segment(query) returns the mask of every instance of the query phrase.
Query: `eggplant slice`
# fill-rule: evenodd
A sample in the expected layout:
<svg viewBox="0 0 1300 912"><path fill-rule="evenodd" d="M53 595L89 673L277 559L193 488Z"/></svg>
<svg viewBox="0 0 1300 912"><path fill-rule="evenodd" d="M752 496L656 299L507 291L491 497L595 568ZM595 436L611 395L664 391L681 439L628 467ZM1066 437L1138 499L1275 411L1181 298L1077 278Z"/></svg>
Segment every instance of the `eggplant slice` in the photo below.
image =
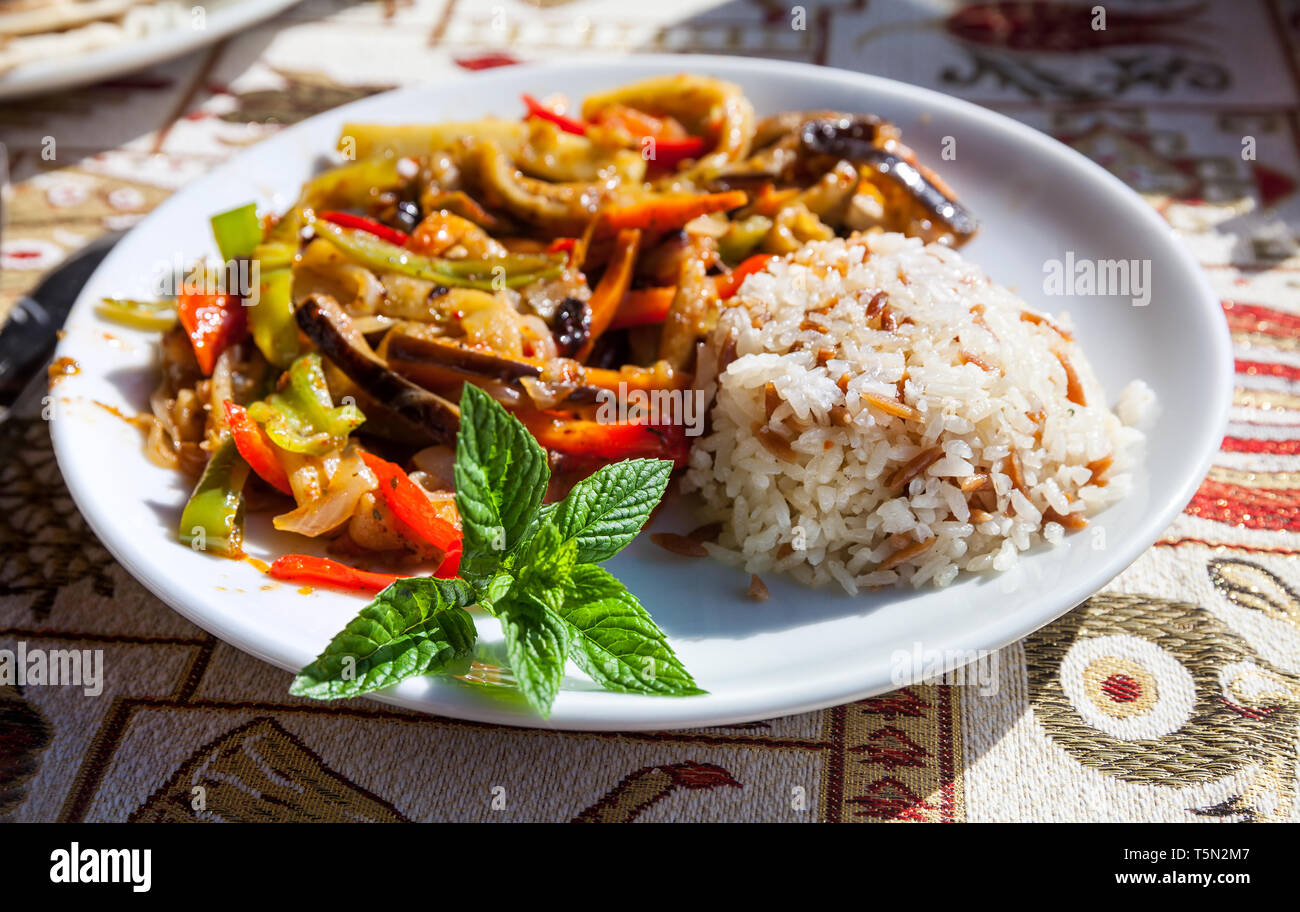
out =
<svg viewBox="0 0 1300 912"><path fill-rule="evenodd" d="M799 129L801 150L810 157L820 157L830 161L842 160L873 169L898 191L899 202L905 202L912 211L914 229L926 242L938 239L945 232L951 234L953 245L959 246L975 234L979 223L966 208L928 176L924 168L893 150L907 151L892 140L893 131L888 123L872 115L842 115L806 120Z"/></svg>
<svg viewBox="0 0 1300 912"><path fill-rule="evenodd" d="M297 309L295 314L298 325L329 360L363 391L388 409L417 437L429 443L454 445L459 425L459 410L455 404L421 387L392 371L378 358L337 302L327 295L315 294L308 296Z"/></svg>
<svg viewBox="0 0 1300 912"><path fill-rule="evenodd" d="M498 383L534 398L528 384L533 381L556 387L556 401L589 404L598 401L598 389L582 384L585 368L575 362L560 362L571 366L571 376L547 376L541 365L466 347L453 341L439 341L419 336L393 332L387 343L387 359L397 373L423 386L438 387L466 381L479 384Z"/></svg>

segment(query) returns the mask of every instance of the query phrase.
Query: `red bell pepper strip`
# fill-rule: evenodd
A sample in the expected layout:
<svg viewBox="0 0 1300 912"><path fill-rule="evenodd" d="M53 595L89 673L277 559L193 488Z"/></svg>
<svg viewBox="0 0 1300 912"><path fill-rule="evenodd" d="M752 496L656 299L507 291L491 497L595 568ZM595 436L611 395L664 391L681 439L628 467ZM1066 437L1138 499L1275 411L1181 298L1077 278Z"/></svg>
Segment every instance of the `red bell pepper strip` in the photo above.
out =
<svg viewBox="0 0 1300 912"><path fill-rule="evenodd" d="M343 227L363 230L399 247L407 244L410 236L406 233L369 218L339 211L330 210L318 213L318 217L324 220Z"/></svg>
<svg viewBox="0 0 1300 912"><path fill-rule="evenodd" d="M463 545L459 543L450 551L446 552L443 561L435 571L433 575L441 579L455 579L459 574L459 567L463 551Z"/></svg>
<svg viewBox="0 0 1300 912"><path fill-rule="evenodd" d="M177 298L177 314L190 339L199 365L204 375L211 375L219 356L227 347L243 339L247 332L246 313L239 296L222 293L215 294L202 292L196 287L188 284L183 286Z"/></svg>
<svg viewBox="0 0 1300 912"><path fill-rule="evenodd" d="M728 274L717 277L716 282L719 298L726 299L734 295L749 275L762 271L771 257L771 254L756 254L747 258Z"/></svg>
<svg viewBox="0 0 1300 912"><path fill-rule="evenodd" d="M361 456L366 465L377 477L379 484L376 494L383 500L408 535L416 540L430 543L442 551L445 558L462 549L462 534L454 525L439 515L423 491L399 466L363 451Z"/></svg>
<svg viewBox="0 0 1300 912"><path fill-rule="evenodd" d="M654 141L650 161L657 171L671 169L684 160L699 157L706 147L706 142L702 137L690 136L680 139L651 137Z"/></svg>
<svg viewBox="0 0 1300 912"><path fill-rule="evenodd" d="M293 492L286 472L276 456L270 440L258 423L249 417L246 408L226 399L223 404L229 428L240 456L259 477L283 493L293 496Z"/></svg>
<svg viewBox="0 0 1300 912"><path fill-rule="evenodd" d="M671 169L683 160L700 156L707 144L703 138L690 135L675 121L656 118L634 109L616 105L601 112L597 119L597 125L620 130L644 148L645 139L652 139L654 144L650 161L657 170ZM592 125L580 119L566 116L547 108L531 95L525 94L523 99L531 116L539 117L553 123L563 131L584 136Z"/></svg>
<svg viewBox="0 0 1300 912"><path fill-rule="evenodd" d="M708 147L705 138L690 135L676 119L669 117L656 117L631 107L615 104L601 110L593 117L594 124L620 132L630 138L648 158L651 169L655 171L670 170L683 160L698 157ZM653 146L647 146L646 139L653 139Z"/></svg>
<svg viewBox="0 0 1300 912"><path fill-rule="evenodd" d="M273 578L286 581L329 585L353 591L372 593L377 593L402 577L394 575L360 570L327 558L298 554L290 554L279 557L271 565L267 573Z"/></svg>
<svg viewBox="0 0 1300 912"><path fill-rule="evenodd" d="M634 138L649 136L668 139L678 139L688 135L679 122L674 119L663 119L626 105L612 104L596 112L592 118L593 124L617 131Z"/></svg>
<svg viewBox="0 0 1300 912"><path fill-rule="evenodd" d="M546 107L535 98L527 93L521 97L528 109L528 116L541 118L554 124L562 131L578 135L585 135L589 125L581 120L565 116Z"/></svg>
<svg viewBox="0 0 1300 912"><path fill-rule="evenodd" d="M571 237L560 237L553 240L545 250L549 254L565 253L570 266L574 265L575 256L579 243L579 239Z"/></svg>
<svg viewBox="0 0 1300 912"><path fill-rule="evenodd" d="M690 453L684 427L677 425L654 425L630 422L611 423L563 417L544 412L522 413L517 414L543 448L567 455L605 461L614 461L631 458L659 458L670 459L679 466L684 466Z"/></svg>

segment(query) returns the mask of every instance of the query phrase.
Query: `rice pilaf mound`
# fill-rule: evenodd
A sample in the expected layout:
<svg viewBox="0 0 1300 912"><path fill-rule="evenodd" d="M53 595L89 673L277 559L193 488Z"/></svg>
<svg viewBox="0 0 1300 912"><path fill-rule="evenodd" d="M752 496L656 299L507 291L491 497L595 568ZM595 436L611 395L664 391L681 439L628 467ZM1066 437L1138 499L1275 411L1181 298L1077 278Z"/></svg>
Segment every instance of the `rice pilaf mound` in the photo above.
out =
<svg viewBox="0 0 1300 912"><path fill-rule="evenodd" d="M1093 514L1127 495L1155 397L1139 380L1125 388L1114 412L1067 324L1039 313L951 249L890 233L810 243L748 278L724 309L701 355L700 374L716 395L709 434L694 445L684 487L701 493L707 518L723 524L722 536L709 552L753 572L784 571L813 586L836 580L847 592L894 583L949 585L961 571L1006 571L1022 552L1042 542L1055 546Z"/></svg>

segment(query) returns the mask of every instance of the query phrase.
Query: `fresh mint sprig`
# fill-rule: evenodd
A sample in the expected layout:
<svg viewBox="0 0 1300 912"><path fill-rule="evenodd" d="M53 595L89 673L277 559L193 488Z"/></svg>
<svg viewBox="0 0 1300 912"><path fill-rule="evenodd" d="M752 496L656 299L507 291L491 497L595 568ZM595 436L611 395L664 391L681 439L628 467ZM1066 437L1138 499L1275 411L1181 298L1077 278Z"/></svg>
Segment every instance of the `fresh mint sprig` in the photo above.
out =
<svg viewBox="0 0 1300 912"><path fill-rule="evenodd" d="M319 699L345 698L388 687L410 676L441 671L451 660L471 655L477 634L472 618L464 609L475 602L473 589L461 579L412 578L397 580L377 595L329 644L323 653L297 675L290 687L291 694Z"/></svg>
<svg viewBox="0 0 1300 912"><path fill-rule="evenodd" d="M429 577L402 579L382 591L294 680L291 693L322 699L350 697L382 689L414 675L444 674L473 652L476 630L465 608L476 604L501 622L509 664L522 694L543 717L549 715L569 658L608 691L680 697L702 693L639 601L616 577L597 565L618 553L638 534L667 489L672 463L641 458L608 465L578 483L559 504L540 505L550 477L545 453L523 425L483 391L467 383L463 392L455 468L456 499L465 539L460 578L445 581Z"/></svg>
<svg viewBox="0 0 1300 912"><path fill-rule="evenodd" d="M521 542L539 508L549 480L546 454L526 428L486 393L471 384L466 384L461 397L461 418L454 471L457 504L463 528L464 546L460 571L465 578L477 583L492 574L504 557Z"/></svg>

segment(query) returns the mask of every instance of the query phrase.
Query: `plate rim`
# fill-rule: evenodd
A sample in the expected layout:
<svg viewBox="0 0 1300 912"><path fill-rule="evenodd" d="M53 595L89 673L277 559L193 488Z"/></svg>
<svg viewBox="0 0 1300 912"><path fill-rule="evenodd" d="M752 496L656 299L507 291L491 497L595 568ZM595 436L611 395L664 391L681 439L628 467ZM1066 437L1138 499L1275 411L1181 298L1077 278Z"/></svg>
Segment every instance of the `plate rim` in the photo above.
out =
<svg viewBox="0 0 1300 912"><path fill-rule="evenodd" d="M745 73L768 75L775 69L806 79L843 83L850 87L916 98L939 113L947 109L986 121L1066 168L1080 169L1111 188L1141 222L1144 231L1160 236L1176 268L1187 275L1200 292L1194 312L1210 330L1216 396L1192 448L1201 451L1195 468L1163 503L1151 505L1126 547L1107 552L1105 581L1095 586L1088 581L1102 576L1097 571L1052 596L1031 599L1034 604L1049 603L1055 607L1038 611L1030 629L1011 611L991 618L981 630L987 633L975 648L996 650L1019 640L1062 616L1109 583L1149 549L1190 500L1208 472L1228 424L1233 388L1233 354L1226 320L1205 320L1219 311L1219 300L1206 275L1172 227L1133 190L1097 163L1046 134L1001 113L937 91L880 76L798 62L717 55L644 54L625 58L640 68L664 73L722 68L722 78L742 78ZM560 730L638 731L707 727L783 717L855 701L918 682L919 673L885 681L866 663L819 676L814 687L805 687L803 700L771 702L784 686L750 687L741 696L723 695L670 699L598 692L609 701L588 701L572 709L557 699L555 714L545 720L493 701L454 701L397 691L366 695L377 701L472 722ZM79 511L101 542L135 579L183 617L236 648L288 671L297 670L215 619L189 608L185 598L154 578L124 549L94 508L93 492L83 490L75 470L69 475L68 438L59 432L60 421L52 420L50 429L59 469ZM602 59L524 64L456 77L436 84L420 83L361 99L316 115L344 119L348 110L369 105L376 98L447 91L447 87L482 81L507 83L556 71L609 70L620 58ZM183 202L189 186L173 194L130 230L135 233ZM940 631L929 636L926 644L941 654L973 648ZM191 184L192 188L236 169L255 146L228 159ZM291 144L295 131L305 132L315 116L279 132L269 140ZM74 314L86 308L94 275L73 306ZM114 249L96 271L109 270L120 251ZM633 710L633 704L656 707L654 712ZM689 707L703 703L711 708L692 712ZM64 341L55 356L67 354Z"/></svg>

